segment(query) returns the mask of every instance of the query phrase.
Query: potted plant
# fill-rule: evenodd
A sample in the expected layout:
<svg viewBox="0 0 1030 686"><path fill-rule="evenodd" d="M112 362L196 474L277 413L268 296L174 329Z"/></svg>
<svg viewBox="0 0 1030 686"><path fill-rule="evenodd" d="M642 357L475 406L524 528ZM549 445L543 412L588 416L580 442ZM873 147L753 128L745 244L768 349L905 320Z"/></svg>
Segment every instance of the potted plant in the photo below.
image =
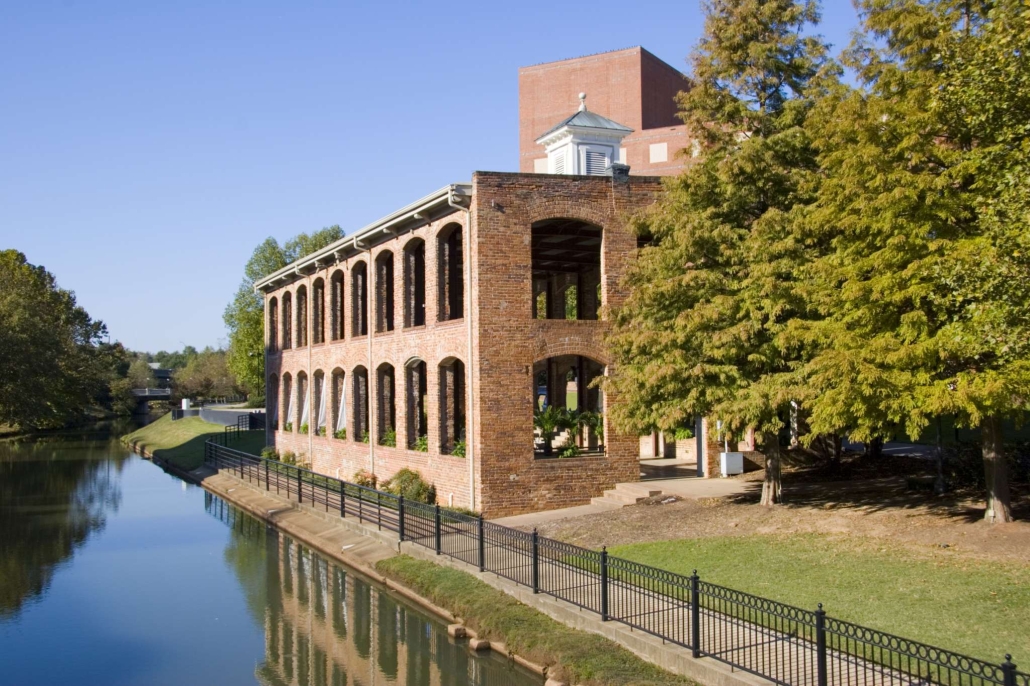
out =
<svg viewBox="0 0 1030 686"><path fill-rule="evenodd" d="M422 435L417 437L412 447L414 451L423 452L428 452L428 435Z"/></svg>
<svg viewBox="0 0 1030 686"><path fill-rule="evenodd" d="M299 432L302 434L308 434L309 429L309 425L306 423L302 423L299 428Z"/></svg>
<svg viewBox="0 0 1030 686"><path fill-rule="evenodd" d="M343 429L339 429L333 433L334 438L339 439L347 439L347 432L345 428Z"/></svg>
<svg viewBox="0 0 1030 686"><path fill-rule="evenodd" d="M537 410L534 414L534 425L541 433L543 440L543 454L550 457L553 453L552 441L555 433L561 430L571 429L574 423L568 411L553 405L541 410Z"/></svg>

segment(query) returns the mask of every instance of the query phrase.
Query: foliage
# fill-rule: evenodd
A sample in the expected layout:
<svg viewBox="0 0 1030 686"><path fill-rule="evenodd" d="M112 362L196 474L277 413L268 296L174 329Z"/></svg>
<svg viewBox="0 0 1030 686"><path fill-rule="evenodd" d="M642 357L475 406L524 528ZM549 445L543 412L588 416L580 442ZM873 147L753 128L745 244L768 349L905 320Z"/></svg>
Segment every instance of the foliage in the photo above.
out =
<svg viewBox="0 0 1030 686"><path fill-rule="evenodd" d="M271 460L280 461L280 456L277 450L274 446L267 446L263 448L260 454L263 458Z"/></svg>
<svg viewBox="0 0 1030 686"><path fill-rule="evenodd" d="M293 423L291 422L285 422L284 427L284 431L287 432L292 432L293 428Z"/></svg>
<svg viewBox="0 0 1030 686"><path fill-rule="evenodd" d="M462 439L455 442L453 447L450 453L451 456L464 458L466 455L466 441Z"/></svg>
<svg viewBox="0 0 1030 686"><path fill-rule="evenodd" d="M317 436L326 436L327 434L327 427L324 426L316 428L316 432L315 432Z"/></svg>
<svg viewBox="0 0 1030 686"><path fill-rule="evenodd" d="M308 434L309 430L309 425L306 423L302 423L299 427L299 433L304 435Z"/></svg>
<svg viewBox="0 0 1030 686"><path fill-rule="evenodd" d="M261 392L264 388L264 305L262 296L254 292L253 286L255 282L287 265L340 239L344 235L339 226L331 226L310 234L300 234L281 245L273 238L268 238L257 246L244 268L244 278L232 301L226 308L223 318L229 332L228 365L239 385L250 393Z"/></svg>
<svg viewBox="0 0 1030 686"><path fill-rule="evenodd" d="M604 443L604 416L602 413L585 410L574 414L575 423L577 427L581 428L588 427L593 431L600 443Z"/></svg>
<svg viewBox="0 0 1030 686"><path fill-rule="evenodd" d="M360 435L360 442L365 444L369 444L370 440L370 436L368 431L362 431Z"/></svg>
<svg viewBox="0 0 1030 686"><path fill-rule="evenodd" d="M427 435L419 435L416 439L412 447L414 451L424 452L428 452L429 444Z"/></svg>
<svg viewBox="0 0 1030 686"><path fill-rule="evenodd" d="M292 451L288 450L282 453L280 460L283 463L289 465L298 465L298 458L297 454Z"/></svg>
<svg viewBox="0 0 1030 686"><path fill-rule="evenodd" d="M435 486L425 481L419 472L404 467L382 484L381 490L395 495L402 496L406 499L428 504L436 504L436 490Z"/></svg>
<svg viewBox="0 0 1030 686"><path fill-rule="evenodd" d="M571 429L576 425L574 416L566 409L552 404L543 409L536 408L534 412L534 425L541 433L543 440L543 453L549 456L553 451L551 442L555 433L559 431Z"/></svg>
<svg viewBox="0 0 1030 686"><path fill-rule="evenodd" d="M558 458L570 458L579 456L581 451L574 439L570 435L562 445L558 447Z"/></svg>
<svg viewBox="0 0 1030 686"><path fill-rule="evenodd" d="M678 441L691 439L695 437L694 431L688 427L676 427L673 433L674 440Z"/></svg>
<svg viewBox="0 0 1030 686"><path fill-rule="evenodd" d="M395 428L390 428L384 431L379 444L386 447L396 447L397 434Z"/></svg>
<svg viewBox="0 0 1030 686"><path fill-rule="evenodd" d="M239 391L234 378L228 368L226 352L209 347L189 357L183 367L173 372L173 386L175 394L179 397L201 399L236 395Z"/></svg>
<svg viewBox="0 0 1030 686"><path fill-rule="evenodd" d="M334 432L333 436L337 439L347 439L347 431L344 427L344 429L339 429Z"/></svg>
<svg viewBox="0 0 1030 686"><path fill-rule="evenodd" d="M352 479L352 483L364 487L374 489L376 488L378 481L377 476L363 469L362 469L355 473Z"/></svg>

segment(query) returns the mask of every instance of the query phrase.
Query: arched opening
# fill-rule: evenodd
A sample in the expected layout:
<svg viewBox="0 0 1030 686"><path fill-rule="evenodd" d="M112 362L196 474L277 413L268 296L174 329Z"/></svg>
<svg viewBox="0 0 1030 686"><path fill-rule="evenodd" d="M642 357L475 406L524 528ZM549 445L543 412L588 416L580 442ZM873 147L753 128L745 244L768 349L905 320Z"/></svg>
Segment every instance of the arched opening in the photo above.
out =
<svg viewBox="0 0 1030 686"><path fill-rule="evenodd" d="M602 228L574 219L547 219L532 224L532 248L533 317L539 319L563 319L596 320L601 302L601 262Z"/></svg>
<svg viewBox="0 0 1030 686"><path fill-rule="evenodd" d="M297 288L296 295L296 322L295 326L297 347L304 347L308 345L308 332L307 328L308 322L308 305L307 290L306 286L302 285Z"/></svg>
<svg viewBox="0 0 1030 686"><path fill-rule="evenodd" d="M455 358L448 358L439 365L440 381L440 452L464 457L466 434L465 392L466 386L465 367L462 361Z"/></svg>
<svg viewBox="0 0 1030 686"><path fill-rule="evenodd" d="M314 411L312 419L314 433L318 436L327 436L327 431L328 420L327 411L327 395L325 385L325 376L324 372L320 370L316 370L313 375L313 405Z"/></svg>
<svg viewBox="0 0 1030 686"><path fill-rule="evenodd" d="M388 447L396 447L396 413L395 390L395 376L394 367L388 363L384 363L377 368L377 439L379 444Z"/></svg>
<svg viewBox="0 0 1030 686"><path fill-rule="evenodd" d="M331 379L332 387L332 411L331 415L332 429L332 436L337 439L347 439L347 433L346 419L347 413L345 373L340 367L333 370Z"/></svg>
<svg viewBox="0 0 1030 686"><path fill-rule="evenodd" d="M318 278L313 282L312 289L312 340L315 345L325 343L325 284L323 278Z"/></svg>
<svg viewBox="0 0 1030 686"><path fill-rule="evenodd" d="M332 274L330 281L330 330L331 340L340 340L344 338L344 300L343 273L340 269Z"/></svg>
<svg viewBox="0 0 1030 686"><path fill-rule="evenodd" d="M292 348L293 315L292 300L292 294L288 291L282 295L282 349L287 350Z"/></svg>
<svg viewBox="0 0 1030 686"><path fill-rule="evenodd" d="M404 322L405 327L421 326L425 324L425 242L420 239L414 239L407 244L404 251L404 293L405 297Z"/></svg>
<svg viewBox="0 0 1030 686"><path fill-rule="evenodd" d="M368 295L367 290L368 282L367 263L358 261L351 269L352 285L351 291L352 303L352 336L366 336L368 332L367 314L368 310Z"/></svg>
<svg viewBox="0 0 1030 686"><path fill-rule="evenodd" d="M289 432L293 432L293 408L292 377L288 372L282 375L282 400L281 404L282 410L282 426L284 431Z"/></svg>
<svg viewBox="0 0 1030 686"><path fill-rule="evenodd" d="M428 452L427 380L427 366L425 362L417 358L409 361L405 366L405 377L406 439L408 448L423 452Z"/></svg>
<svg viewBox="0 0 1030 686"><path fill-rule="evenodd" d="M279 306L277 298L273 297L268 300L268 350L273 353L278 350L279 328Z"/></svg>
<svg viewBox="0 0 1030 686"><path fill-rule="evenodd" d="M570 457L604 453L604 393L594 385L595 380L604 375L604 364L584 356L564 355L541 360L534 364L534 447L537 457Z"/></svg>
<svg viewBox="0 0 1030 686"><path fill-rule="evenodd" d="M279 404L279 378L274 374L268 377L267 383L266 396L268 405L266 409L266 415L272 431L277 431L280 425L280 420L278 412Z"/></svg>
<svg viewBox="0 0 1030 686"><path fill-rule="evenodd" d="M298 424L297 428L300 434L307 434L310 429L310 399L307 373L298 371L296 383L297 389Z"/></svg>
<svg viewBox="0 0 1030 686"><path fill-rule="evenodd" d="M438 266L437 275L439 298L439 320L444 321L464 318L464 289L462 227L458 224L449 224L441 230L437 237L438 249Z"/></svg>
<svg viewBox="0 0 1030 686"><path fill-rule="evenodd" d="M352 395L354 400L353 405L354 418L352 424L354 430L353 435L353 440L367 443L369 439L369 398L368 375L367 369L362 366L357 366L352 373L353 381L353 390Z"/></svg>
<svg viewBox="0 0 1030 686"><path fill-rule="evenodd" d="M394 260L392 252L385 251L376 258L376 333L393 331L394 327Z"/></svg>

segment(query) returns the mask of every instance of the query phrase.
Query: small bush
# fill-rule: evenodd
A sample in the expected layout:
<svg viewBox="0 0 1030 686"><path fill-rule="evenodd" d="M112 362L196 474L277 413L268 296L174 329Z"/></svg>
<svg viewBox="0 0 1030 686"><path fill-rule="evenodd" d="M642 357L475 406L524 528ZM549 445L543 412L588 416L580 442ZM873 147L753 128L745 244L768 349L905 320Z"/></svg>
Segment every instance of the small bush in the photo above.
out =
<svg viewBox="0 0 1030 686"><path fill-rule="evenodd" d="M378 482L376 475L370 473L366 470L362 469L355 473L352 479L352 483L363 487L375 489Z"/></svg>
<svg viewBox="0 0 1030 686"><path fill-rule="evenodd" d="M285 464L292 465L297 465L297 455L292 451L287 450L281 455L280 461Z"/></svg>
<svg viewBox="0 0 1030 686"><path fill-rule="evenodd" d="M460 440L455 442L454 446L450 454L457 457L466 457L466 444L464 440Z"/></svg>
<svg viewBox="0 0 1030 686"><path fill-rule="evenodd" d="M557 453L559 458L569 458L576 457L581 453L580 449L576 444L573 438L569 437L563 445L559 447Z"/></svg>
<svg viewBox="0 0 1030 686"><path fill-rule="evenodd" d="M299 430L300 434L308 434L309 430L309 425L306 423L300 425Z"/></svg>
<svg viewBox="0 0 1030 686"><path fill-rule="evenodd" d="M327 431L326 427L320 427L316 429L316 435L319 436L326 436Z"/></svg>
<svg viewBox="0 0 1030 686"><path fill-rule="evenodd" d="M271 460L280 460L279 454L275 447L271 446L267 446L261 450L261 457Z"/></svg>
<svg viewBox="0 0 1030 686"><path fill-rule="evenodd" d="M361 433L360 438L360 442L367 444L370 442L370 438L369 433L366 431Z"/></svg>
<svg viewBox="0 0 1030 686"><path fill-rule="evenodd" d="M397 437L396 430L392 428L384 432L380 441L380 445L387 447L396 447L396 441Z"/></svg>
<svg viewBox="0 0 1030 686"><path fill-rule="evenodd" d="M423 435L418 437L415 441L412 447L414 451L424 452L428 452L429 443L428 442L428 436Z"/></svg>
<svg viewBox="0 0 1030 686"><path fill-rule="evenodd" d="M284 431L288 432L292 432L293 430L293 423L291 422L286 422L284 425Z"/></svg>
<svg viewBox="0 0 1030 686"><path fill-rule="evenodd" d="M404 467L382 485L382 490L400 496L406 499L428 504L436 504L436 491L435 486L425 481L419 472Z"/></svg>
<svg viewBox="0 0 1030 686"><path fill-rule="evenodd" d="M684 427L678 427L673 434L676 441L689 439L694 438L694 433L692 429Z"/></svg>
<svg viewBox="0 0 1030 686"><path fill-rule="evenodd" d="M344 440L347 438L347 429L340 429L334 432L334 438Z"/></svg>

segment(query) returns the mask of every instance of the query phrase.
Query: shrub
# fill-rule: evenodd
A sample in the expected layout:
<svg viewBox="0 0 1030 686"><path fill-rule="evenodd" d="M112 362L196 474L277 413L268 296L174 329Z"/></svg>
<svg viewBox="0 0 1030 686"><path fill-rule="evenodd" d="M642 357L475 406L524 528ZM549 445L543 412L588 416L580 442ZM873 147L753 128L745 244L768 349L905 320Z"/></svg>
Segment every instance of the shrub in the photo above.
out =
<svg viewBox="0 0 1030 686"><path fill-rule="evenodd" d="M300 425L299 430L300 434L308 434L309 430L309 425L306 423Z"/></svg>
<svg viewBox="0 0 1030 686"><path fill-rule="evenodd" d="M371 441L370 440L369 433L366 431L361 433L360 438L360 442L367 444Z"/></svg>
<svg viewBox="0 0 1030 686"><path fill-rule="evenodd" d="M281 460L284 464L293 465L297 465L297 455L292 451L287 450L281 455Z"/></svg>
<svg viewBox="0 0 1030 686"><path fill-rule="evenodd" d="M397 437L396 430L391 428L384 432L380 441L380 445L387 447L396 447L396 441Z"/></svg>
<svg viewBox="0 0 1030 686"><path fill-rule="evenodd" d="M382 488L386 492L401 496L406 499L433 505L436 501L436 491L435 486L425 481L419 472L407 468L403 468L387 481L383 483Z"/></svg>
<svg viewBox="0 0 1030 686"><path fill-rule="evenodd" d="M678 441L683 440L694 438L694 433L692 429L685 427L678 427L674 432L674 439Z"/></svg>
<svg viewBox="0 0 1030 686"><path fill-rule="evenodd" d="M417 437L412 447L415 451L424 452L428 452L428 436L421 436Z"/></svg>
<svg viewBox="0 0 1030 686"><path fill-rule="evenodd" d="M293 423L291 422L286 422L284 425L284 431L288 432L292 432L293 430Z"/></svg>
<svg viewBox="0 0 1030 686"><path fill-rule="evenodd" d="M564 444L558 448L558 458L566 458L577 457L580 453L580 449L576 444L573 438L569 437Z"/></svg>
<svg viewBox="0 0 1030 686"><path fill-rule="evenodd" d="M459 440L455 442L450 454L457 457L466 457L466 442L463 440Z"/></svg>
<svg viewBox="0 0 1030 686"><path fill-rule="evenodd" d="M353 483L359 486L370 488L376 488L378 480L376 476L370 473L366 470L362 469L355 473L352 479Z"/></svg>
<svg viewBox="0 0 1030 686"><path fill-rule="evenodd" d="M274 446L268 446L263 448L261 452L261 457L271 460L281 460L278 452Z"/></svg>
<svg viewBox="0 0 1030 686"><path fill-rule="evenodd" d="M347 439L347 429L340 429L335 431L333 435L336 439Z"/></svg>
<svg viewBox="0 0 1030 686"><path fill-rule="evenodd" d="M316 435L319 436L326 436L327 431L326 427L318 427L320 428L316 428Z"/></svg>

